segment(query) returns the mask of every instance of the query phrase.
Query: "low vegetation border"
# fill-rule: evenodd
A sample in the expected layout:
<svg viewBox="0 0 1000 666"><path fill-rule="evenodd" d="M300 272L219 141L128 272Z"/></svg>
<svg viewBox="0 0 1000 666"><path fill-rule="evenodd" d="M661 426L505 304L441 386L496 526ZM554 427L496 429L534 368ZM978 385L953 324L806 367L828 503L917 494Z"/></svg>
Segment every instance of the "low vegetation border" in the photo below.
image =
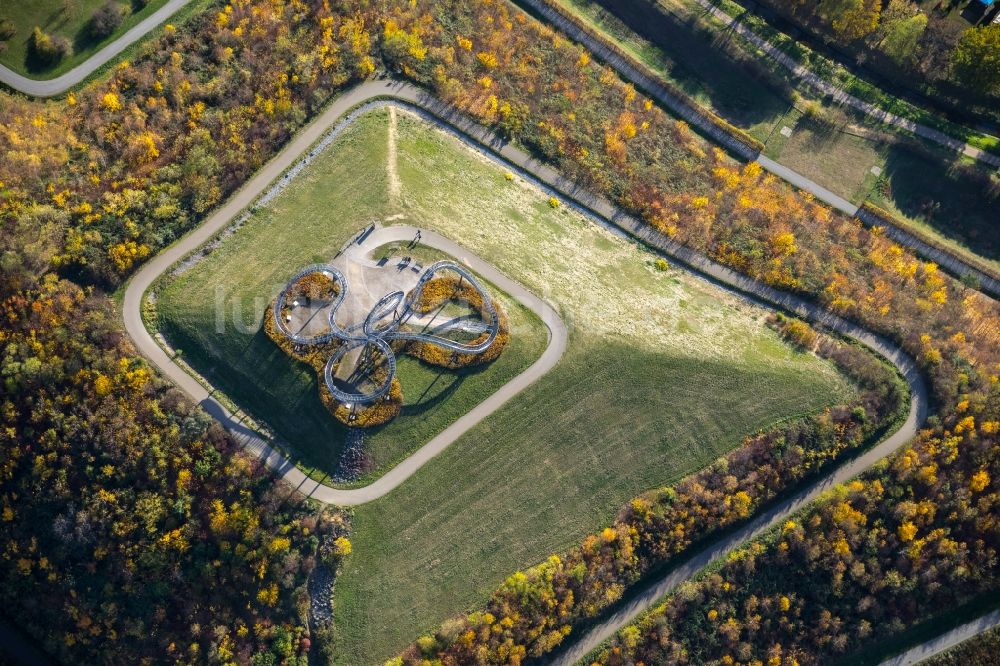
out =
<svg viewBox="0 0 1000 666"><path fill-rule="evenodd" d="M950 272L962 276L971 276L979 282L978 288L995 296L1000 296L1000 272L976 257L968 255L959 260L950 249L932 236L920 230L884 209L869 202L865 202L859 207L856 217L868 226L884 227L888 236L899 243L910 247L923 256L931 259Z"/></svg>
<svg viewBox="0 0 1000 666"><path fill-rule="evenodd" d="M915 646L882 663L882 666L909 666L910 664L923 663L927 666L982 666L995 663L996 651L1000 644L1000 610L994 610L964 623L932 639Z"/></svg>
<svg viewBox="0 0 1000 666"><path fill-rule="evenodd" d="M693 0L706 12L736 31L750 44L820 93L828 95L884 123L906 130L993 166L1000 166L1000 155L994 152L997 148L997 138L961 125L897 97L890 96L866 80L853 76L849 86L841 85L830 75L809 67L803 60L804 53L818 59L826 65L827 71L836 72L842 65L823 56L772 26L763 17L751 13L735 0Z"/></svg>
<svg viewBox="0 0 1000 666"><path fill-rule="evenodd" d="M960 151L962 145L975 148L970 156L995 166L1000 164L1000 156L988 152L984 145L986 139L981 139L972 144L966 144L966 139L953 136L966 129L946 123L940 128L924 128L910 117L900 117L881 108L875 103L864 101L838 89L835 84L808 69L784 51L756 34L722 9L703 0L694 1L722 21L728 21L742 36L792 73L823 94L832 95L861 111L891 125L902 122L901 128ZM601 33L573 12L550 0L517 0L569 34L578 31L585 33L596 44L588 43L588 48L594 50L620 73L622 61L641 72L644 76L688 106L706 122L725 133L733 140L758 153L764 150L763 142L717 115ZM635 81L653 93L654 88ZM708 127L700 126L703 130L711 133ZM723 144L733 149L724 139Z"/></svg>
<svg viewBox="0 0 1000 666"><path fill-rule="evenodd" d="M850 81L843 87L858 97L879 106L893 108L904 117L943 131L984 150L995 150L1000 147L999 138L991 134L982 133L970 126L985 122L984 127L996 128L997 117L981 113L987 108L969 109L962 101L927 93L914 86L894 82L891 75L859 63L859 70L866 78L859 77L850 63L859 56L835 41L827 42L818 28L797 21L770 2L750 0L716 0L716 6L730 15L745 17L745 23L758 35L782 51L801 61L808 62L831 83ZM953 8L961 3L942 3L942 8ZM963 21L965 28L977 27L971 23ZM989 23L980 23L981 28Z"/></svg>

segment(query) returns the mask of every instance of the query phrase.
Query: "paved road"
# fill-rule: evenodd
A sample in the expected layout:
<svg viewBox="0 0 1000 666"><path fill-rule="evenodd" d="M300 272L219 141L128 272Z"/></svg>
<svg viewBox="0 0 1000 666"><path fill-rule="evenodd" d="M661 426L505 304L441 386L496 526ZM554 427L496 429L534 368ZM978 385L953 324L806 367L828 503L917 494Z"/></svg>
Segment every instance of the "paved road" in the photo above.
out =
<svg viewBox="0 0 1000 666"><path fill-rule="evenodd" d="M883 123L903 129L954 151L995 167L1000 167L1000 156L972 146L945 133L899 116L868 102L863 101L817 75L774 45L757 35L750 29L715 5L711 0L695 0L701 7L791 72L795 76L823 94L831 96L837 102L851 107L858 111Z"/></svg>
<svg viewBox="0 0 1000 666"><path fill-rule="evenodd" d="M48 80L37 80L22 75L0 64L0 82L20 92L36 97L51 97L63 93L84 80L96 70L114 58L128 47L142 38L148 33L185 5L192 0L169 0L162 7L138 23L118 38L104 47L79 65L62 75Z"/></svg>
<svg viewBox="0 0 1000 666"><path fill-rule="evenodd" d="M515 171L603 223L614 225L717 284L765 304L820 323L862 343L891 361L906 379L912 392L909 415L902 427L868 452L846 463L813 486L785 500L721 542L702 551L639 594L606 621L572 642L572 648L558 657L557 663L573 663L714 559L726 553L804 506L821 492L855 476L911 439L927 416L927 390L913 360L891 342L798 297L777 290L753 280L676 243L563 176L550 167L502 140L455 110L409 84L383 80L366 82L344 93L206 222L148 263L135 275L125 294L124 313L126 328L143 354L216 417L239 434L246 431L200 384L170 360L144 328L139 314L142 295L159 274L222 230L230 221L349 110L361 103L387 97L412 105L492 158L504 160ZM404 481L431 458L524 386L513 386L510 391L482 404L369 487L350 490L333 489L306 478L292 463L258 439L247 442L286 480L319 500L339 504L361 504L383 495ZM544 355L526 373L548 368L557 361L565 344L565 332L554 313L542 317L551 327L553 341ZM540 308L549 307L483 262L472 267L526 304ZM424 231L424 239L472 263L475 256L446 240ZM403 240L411 238L416 229L398 228Z"/></svg>
<svg viewBox="0 0 1000 666"><path fill-rule="evenodd" d="M881 666L911 666L945 651L961 643L966 640L1000 625L1000 610L995 610L917 646L916 646L897 656L882 662Z"/></svg>
<svg viewBox="0 0 1000 666"><path fill-rule="evenodd" d="M820 200L852 217L856 215L859 207L842 197L825 188L795 171L762 154L757 156L756 161L767 171L785 180L798 188L809 192Z"/></svg>

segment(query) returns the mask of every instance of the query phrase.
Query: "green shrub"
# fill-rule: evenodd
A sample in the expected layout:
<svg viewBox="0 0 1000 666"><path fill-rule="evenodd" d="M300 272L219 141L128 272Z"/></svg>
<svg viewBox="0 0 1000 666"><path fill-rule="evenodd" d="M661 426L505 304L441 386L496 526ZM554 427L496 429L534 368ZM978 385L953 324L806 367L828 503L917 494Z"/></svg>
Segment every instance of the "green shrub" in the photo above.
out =
<svg viewBox="0 0 1000 666"><path fill-rule="evenodd" d="M430 635L424 635L417 639L416 643L421 653L426 656L433 656L438 649L438 643L434 636Z"/></svg>
<svg viewBox="0 0 1000 666"><path fill-rule="evenodd" d="M108 0L105 4L99 7L92 15L87 26L87 31L90 37L96 40L101 40L110 36L123 22L127 9L125 6L119 4L113 0Z"/></svg>
<svg viewBox="0 0 1000 666"><path fill-rule="evenodd" d="M802 110L804 115L809 119L821 126L828 126L833 124L833 119L828 110L824 107L822 103L817 100L811 100L804 102Z"/></svg>
<svg viewBox="0 0 1000 666"><path fill-rule="evenodd" d="M807 350L811 350L815 345L817 341L817 333L806 322L796 319L787 319L782 327L781 332L785 339L800 347Z"/></svg>
<svg viewBox="0 0 1000 666"><path fill-rule="evenodd" d="M16 27L13 22L8 19L0 19L0 40L8 40L16 34Z"/></svg>
<svg viewBox="0 0 1000 666"><path fill-rule="evenodd" d="M36 26L33 31L29 44L29 59L40 65L49 67L53 66L72 53L71 45L65 37L49 35Z"/></svg>

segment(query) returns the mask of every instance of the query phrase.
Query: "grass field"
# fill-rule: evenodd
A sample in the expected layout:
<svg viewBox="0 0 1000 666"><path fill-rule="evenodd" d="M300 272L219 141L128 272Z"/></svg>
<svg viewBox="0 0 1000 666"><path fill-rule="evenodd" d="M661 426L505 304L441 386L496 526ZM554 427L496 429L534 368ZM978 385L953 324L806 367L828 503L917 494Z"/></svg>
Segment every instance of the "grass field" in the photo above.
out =
<svg viewBox="0 0 1000 666"><path fill-rule="evenodd" d="M350 237L372 220L386 217L385 178L386 141L371 141L371 132L385 131L384 119L368 115L346 133L336 150L325 153L266 208L261 208L241 230L206 258L167 283L157 294L157 322L160 330L188 362L249 413L270 425L291 447L302 467L317 468L316 477L335 470L345 441L345 428L321 405L315 371L286 357L260 328L265 307L297 268L312 262L329 260ZM366 434L366 448L376 469L357 483L363 485L436 434L533 362L547 345L547 331L532 313L490 286L510 316L513 335L510 345L495 363L454 373L430 366L402 354L398 359L398 375L404 388L404 409L400 419ZM440 254L424 249L406 252L419 258L440 258ZM366 187L359 187L352 173L368 173Z"/></svg>
<svg viewBox="0 0 1000 666"><path fill-rule="evenodd" d="M805 104L795 98L789 75L765 58L748 52L739 38L708 19L701 8L690 0L645 1L627 5L609 0L556 0L564 9L572 12L658 73L677 85L707 108L766 143L766 154L858 205L870 196L873 203L893 212L961 255L970 253L978 255L1000 271L1000 236L996 232L996 209L1000 202L954 168L962 162L984 174L987 170L929 143L895 134L889 128L825 100L818 100L820 110L833 122L818 122L802 112ZM872 167L882 169L882 179L877 189ZM787 139L779 131L785 126L793 130Z"/></svg>
<svg viewBox="0 0 1000 666"><path fill-rule="evenodd" d="M120 5L129 9L129 13L116 31L105 40L95 41L87 34L86 27L93 12L108 0L10 0L0 3L0 19L9 19L17 31L6 43L6 49L0 52L0 63L22 74L26 74L36 78L53 78L82 62L164 4L167 0L149 0L145 7L123 0L116 0ZM41 69L27 60L29 40L33 30L37 26L47 33L67 38L73 46L73 53L53 67Z"/></svg>
<svg viewBox="0 0 1000 666"><path fill-rule="evenodd" d="M884 146L868 139L844 131L840 128L811 118L794 107L780 119L779 126L767 145L766 154L834 192L856 203L860 203L872 188L874 178L871 168L884 166ZM782 127L791 128L791 136L786 137L779 132ZM822 155L824 159L817 159L817 155Z"/></svg>
<svg viewBox="0 0 1000 666"><path fill-rule="evenodd" d="M677 480L734 447L744 436L783 419L799 416L846 397L853 390L824 362L789 348L761 323L765 313L681 271L655 271L653 255L564 207L550 208L545 194L518 179L507 183L504 170L407 114L397 112L394 174L400 192L391 200L408 221L437 230L475 251L555 305L570 328L569 348L557 368L449 448L386 498L355 508L352 537L354 552L336 583L334 605L338 661L344 664L378 664L423 632L482 601L504 577L574 543L607 522L624 502L642 490Z"/></svg>

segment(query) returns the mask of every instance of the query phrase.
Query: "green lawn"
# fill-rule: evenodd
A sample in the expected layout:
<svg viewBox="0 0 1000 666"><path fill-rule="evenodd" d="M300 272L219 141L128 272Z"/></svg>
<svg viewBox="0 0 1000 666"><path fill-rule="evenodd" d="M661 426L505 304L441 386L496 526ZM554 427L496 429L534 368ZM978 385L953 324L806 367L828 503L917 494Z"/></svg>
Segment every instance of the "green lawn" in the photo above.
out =
<svg viewBox="0 0 1000 666"><path fill-rule="evenodd" d="M642 0L631 4L608 0L554 0L720 116L767 143L765 154L858 205L870 195L874 204L898 214L904 220L961 255L975 254L1000 271L1000 243L996 229L996 211L1000 203L1000 194L989 195L986 189L955 169L956 163L964 163L981 177L990 170L922 140L896 134L886 126L850 110L820 99L820 109L834 122L818 122L804 114L805 104L794 96L789 73L761 55L751 52L742 40L705 16L704 10L691 0ZM878 189L872 166L883 170ZM793 132L787 139L779 131L787 125ZM748 66L748 60L755 60L759 66Z"/></svg>
<svg viewBox="0 0 1000 666"><path fill-rule="evenodd" d="M144 7L126 0L115 0L120 6L128 8L129 13L119 28L109 37L100 41L93 40L87 33L86 27L91 15L108 0L6 0L0 4L0 19L9 19L17 31L6 43L6 49L0 52L0 63L17 72L37 78L54 78L82 62L147 16L159 9L168 0L149 0ZM48 68L39 68L37 64L28 61L28 46L33 29L37 26L47 33L67 38L73 46L73 53L55 66Z"/></svg>
<svg viewBox="0 0 1000 666"><path fill-rule="evenodd" d="M787 347L761 322L765 313L682 271L655 271L653 255L565 207L551 209L547 195L519 179L507 183L502 169L410 115L397 112L397 209L408 218L455 239L553 303L570 327L569 350L555 369L381 500L355 508L352 537L354 550L336 584L334 602L338 663L355 665L379 663L446 618L479 605L506 576L572 544L610 521L619 507L642 490L679 480L737 445L745 435L844 399L852 390L828 364Z"/></svg>
<svg viewBox="0 0 1000 666"><path fill-rule="evenodd" d="M166 282L157 295L157 326L191 365L244 409L273 428L304 468L319 468L312 474L318 478L335 470L345 441L345 429L320 403L316 373L306 365L293 361L266 336L260 325L266 306L295 269L312 262L329 260L348 239L371 220L386 218L385 181L385 121L380 115L368 115L354 126L270 205L259 210L243 228L193 268ZM491 287L511 318L512 340L498 360L488 366L452 372L424 364L404 355L399 357L398 374L404 390L404 413L390 424L366 433L366 446L376 469L358 482L364 484L410 453L532 363L547 345L547 331L532 313ZM439 258L441 253L422 248L407 253L421 259ZM354 173L367 173L366 186L359 188Z"/></svg>
<svg viewBox="0 0 1000 666"><path fill-rule="evenodd" d="M796 109L792 109L782 117L765 151L767 155L836 193L857 204L863 201L874 183L871 167L884 167L884 145L849 132L843 124L836 125L816 120ZM780 131L784 126L792 130L791 136L785 137Z"/></svg>

